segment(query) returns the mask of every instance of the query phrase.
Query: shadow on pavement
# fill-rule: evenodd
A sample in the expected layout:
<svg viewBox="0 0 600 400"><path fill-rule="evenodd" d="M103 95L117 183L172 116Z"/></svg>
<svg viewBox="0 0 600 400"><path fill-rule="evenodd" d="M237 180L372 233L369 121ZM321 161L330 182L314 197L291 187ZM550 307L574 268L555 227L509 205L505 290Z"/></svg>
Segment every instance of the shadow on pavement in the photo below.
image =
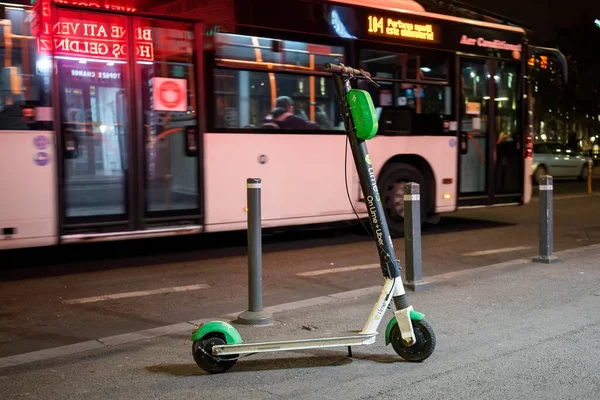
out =
<svg viewBox="0 0 600 400"><path fill-rule="evenodd" d="M489 220L485 220L459 217L443 217L437 225L425 225L422 230L423 235L468 231L485 229L499 228L518 225L513 223Z"/></svg>
<svg viewBox="0 0 600 400"><path fill-rule="evenodd" d="M279 358L255 360L239 360L229 371L225 372L227 374L268 370L276 370L306 368L334 367L345 365L352 363L352 359L338 354L333 356L311 357L301 357ZM155 373L163 373L175 376L191 376L210 375L195 364L161 364L145 367L146 370Z"/></svg>

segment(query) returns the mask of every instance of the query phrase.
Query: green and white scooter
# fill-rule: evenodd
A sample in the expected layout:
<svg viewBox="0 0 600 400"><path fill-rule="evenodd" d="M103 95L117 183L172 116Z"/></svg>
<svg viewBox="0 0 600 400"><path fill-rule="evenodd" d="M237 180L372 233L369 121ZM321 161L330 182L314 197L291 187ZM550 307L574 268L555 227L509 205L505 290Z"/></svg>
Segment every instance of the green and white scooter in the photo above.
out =
<svg viewBox="0 0 600 400"><path fill-rule="evenodd" d="M351 346L374 344L377 334L377 329L387 308L392 300L395 307L394 316L387 325L385 336L386 345L391 344L398 355L408 361L423 361L433 353L436 341L433 329L424 319L424 314L414 310L407 300L401 276L399 261L396 258L381 202L379 192L365 141L374 137L378 129L378 123L375 110L369 92L351 87L352 79L366 79L369 83L378 86L371 78L368 72L339 64L327 63L324 69L333 76L336 93L366 202L371 229L379 251L380 262L385 282L381 292L362 330L342 333L330 336L295 340L244 342L239 333L232 325L222 321L210 321L197 326L192 335L192 351L194 359L198 366L209 373L221 373L230 369L243 354L248 355L265 352L297 350L313 348L347 347L351 356Z"/></svg>

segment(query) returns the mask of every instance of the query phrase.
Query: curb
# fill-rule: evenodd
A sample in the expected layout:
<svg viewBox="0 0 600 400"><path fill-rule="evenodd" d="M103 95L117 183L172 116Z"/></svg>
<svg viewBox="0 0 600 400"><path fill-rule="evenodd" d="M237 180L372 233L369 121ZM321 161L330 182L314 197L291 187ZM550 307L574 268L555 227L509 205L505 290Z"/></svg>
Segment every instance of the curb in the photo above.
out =
<svg viewBox="0 0 600 400"><path fill-rule="evenodd" d="M92 350L103 349L163 336L185 332L190 332L199 324L212 320L234 321L243 310L211 318L204 318L133 332L62 346L0 358L0 369L82 353ZM287 303L272 306L264 307L265 311L273 314L305 308L334 302L342 300L354 299L380 293L381 285L343 292ZM499 271L509 267L534 263L531 258L523 258L514 260L470 269L466 269L432 276L425 278L429 283L437 283L461 277L473 277L484 271ZM600 249L600 244L585 246L561 251L553 253L562 257L591 250Z"/></svg>

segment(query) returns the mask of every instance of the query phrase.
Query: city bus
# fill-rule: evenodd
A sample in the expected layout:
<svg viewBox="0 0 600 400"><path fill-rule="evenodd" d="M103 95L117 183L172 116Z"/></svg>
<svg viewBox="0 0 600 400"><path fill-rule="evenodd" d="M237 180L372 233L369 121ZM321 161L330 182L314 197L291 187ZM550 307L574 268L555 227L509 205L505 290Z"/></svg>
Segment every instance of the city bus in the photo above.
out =
<svg viewBox="0 0 600 400"><path fill-rule="evenodd" d="M418 3L407 0L252 0L202 1L6 0L0 3L0 249L61 245L71 243L242 230L247 227L246 178L262 179L262 218L264 228L333 223L366 217L366 208L346 138L330 77L323 70L325 62L342 63L368 71L381 87L368 87L378 113L379 131L367 144L392 235L402 235L404 211L403 192L406 182L419 182L423 221L434 221L442 214L470 207L517 206L530 202L533 128L527 60L536 52L561 54L551 49L538 50L528 43L526 31L520 27L426 12Z"/></svg>

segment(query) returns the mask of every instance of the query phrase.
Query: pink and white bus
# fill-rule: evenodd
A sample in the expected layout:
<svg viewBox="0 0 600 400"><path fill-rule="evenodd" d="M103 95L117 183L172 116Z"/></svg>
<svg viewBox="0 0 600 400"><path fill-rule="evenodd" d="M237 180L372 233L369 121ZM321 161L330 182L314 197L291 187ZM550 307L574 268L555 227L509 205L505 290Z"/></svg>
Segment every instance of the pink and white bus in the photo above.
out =
<svg viewBox="0 0 600 400"><path fill-rule="evenodd" d="M409 181L420 183L424 220L463 208L526 204L531 198L532 132L531 96L528 92L527 61L537 50L528 44L526 32L519 27L429 13L412 0L276 0L176 1L165 5L158 1L60 0L11 1L0 3L0 249L56 245L67 243L237 230L246 228L246 178L262 178L262 214L265 227L284 227L355 219L353 207L365 218L366 210L329 78L322 69L325 62L344 63L368 70L382 87L370 90L379 116L379 134L368 144L392 235L403 233L403 185Z"/></svg>

